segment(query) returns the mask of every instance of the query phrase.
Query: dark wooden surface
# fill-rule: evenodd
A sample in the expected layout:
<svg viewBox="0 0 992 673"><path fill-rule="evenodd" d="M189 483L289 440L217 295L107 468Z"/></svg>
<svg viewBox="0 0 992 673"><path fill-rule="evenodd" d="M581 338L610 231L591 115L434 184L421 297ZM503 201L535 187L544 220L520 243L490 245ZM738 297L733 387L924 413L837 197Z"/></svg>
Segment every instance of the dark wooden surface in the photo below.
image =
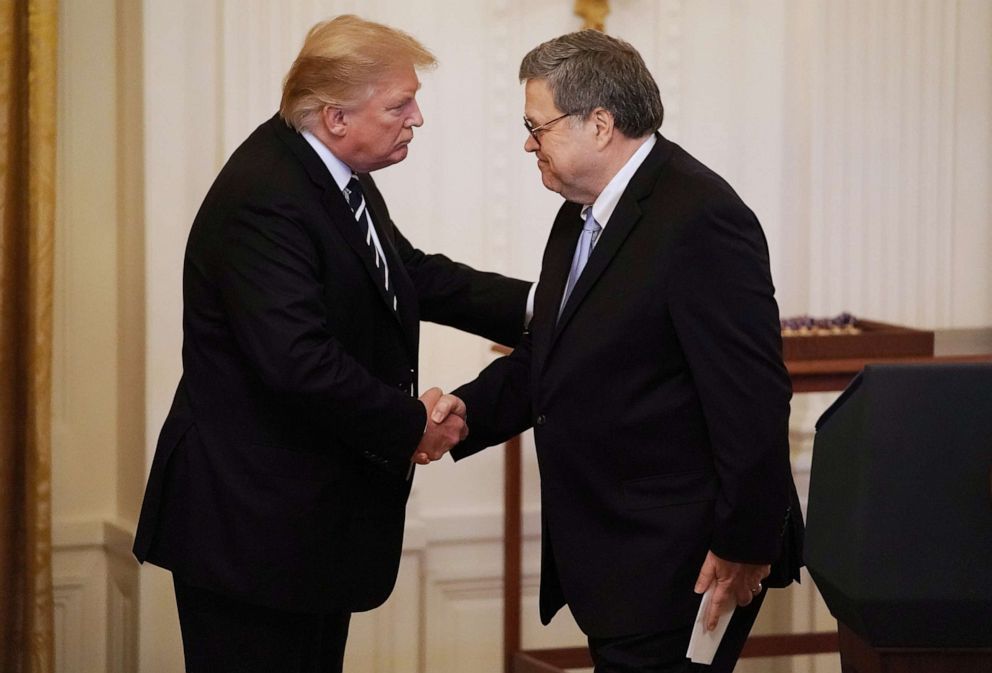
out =
<svg viewBox="0 0 992 673"><path fill-rule="evenodd" d="M753 658L798 655L807 655L836 652L838 648L838 634L833 632L818 633L751 636L748 640L742 653L742 658ZM511 657L512 665L511 670L515 673L559 673L571 669L591 668L593 665L587 647L572 647L522 651L518 651Z"/></svg>
<svg viewBox="0 0 992 673"><path fill-rule="evenodd" d="M569 669L592 668L593 664L588 649L584 647L574 647L570 648L553 648L518 652L515 657L513 669L514 673L559 673Z"/></svg>
<svg viewBox="0 0 992 673"><path fill-rule="evenodd" d="M861 331L857 334L801 335L783 334L783 357L788 360L864 357L920 356L934 355L934 331L921 330L890 324L864 320L859 320L856 325Z"/></svg>
<svg viewBox="0 0 992 673"><path fill-rule="evenodd" d="M522 528L521 505L521 442L519 436L506 443L504 497L504 673L559 673L570 668L588 668L592 665L585 647L521 651L522 637L520 613ZM968 329L940 330L935 332L933 356L807 360L787 360L786 364L796 393L841 391L866 364L904 364L923 363L992 362L992 329ZM838 651L838 634L831 632L763 635L750 636L741 657L770 657L828 653ZM970 673L974 670L992 673L992 665L981 669L905 669L905 673L927 672L940 673ZM873 673L891 669L862 669L844 669L844 673ZM503 355L510 351L503 346L494 346L492 350Z"/></svg>
<svg viewBox="0 0 992 673"><path fill-rule="evenodd" d="M752 658L809 655L838 652L838 636L835 631L823 632L756 635L751 635L746 642L740 658Z"/></svg>
<svg viewBox="0 0 992 673"><path fill-rule="evenodd" d="M504 523L504 592L503 626L504 640L504 663L505 673L512 673L513 655L521 650L520 604L521 600L521 544L522 536L521 523L522 519L521 470L521 438L517 436L508 441L505 446ZM508 544L507 540L514 540L514 544Z"/></svg>
<svg viewBox="0 0 992 673"><path fill-rule="evenodd" d="M992 673L992 648L980 649L928 649L906 648L875 648L840 622L838 626L839 647L841 655L842 673Z"/></svg>
<svg viewBox="0 0 992 673"><path fill-rule="evenodd" d="M946 355L944 356L922 356L879 358L830 359L824 360L799 360L787 361L786 365L793 382L793 389L795 393L841 391L867 364L925 364L942 363L946 364L976 362L992 362L992 355Z"/></svg>

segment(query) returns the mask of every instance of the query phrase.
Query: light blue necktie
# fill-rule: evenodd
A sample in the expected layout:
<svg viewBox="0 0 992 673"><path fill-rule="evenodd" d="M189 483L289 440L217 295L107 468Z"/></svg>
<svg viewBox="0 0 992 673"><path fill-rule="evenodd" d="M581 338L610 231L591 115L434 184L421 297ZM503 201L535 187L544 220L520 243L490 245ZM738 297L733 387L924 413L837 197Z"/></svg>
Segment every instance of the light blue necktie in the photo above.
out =
<svg viewBox="0 0 992 673"><path fill-rule="evenodd" d="M591 207L586 212L586 218L574 255L559 311L559 317L571 294L577 281L583 270L595 245L602 227L595 219Z"/></svg>

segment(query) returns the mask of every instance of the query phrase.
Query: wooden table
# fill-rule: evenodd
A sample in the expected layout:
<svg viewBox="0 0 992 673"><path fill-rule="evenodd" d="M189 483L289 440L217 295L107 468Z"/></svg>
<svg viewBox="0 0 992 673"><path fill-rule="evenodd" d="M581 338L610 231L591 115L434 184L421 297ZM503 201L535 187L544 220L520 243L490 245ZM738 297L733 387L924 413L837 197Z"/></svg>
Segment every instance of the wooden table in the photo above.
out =
<svg viewBox="0 0 992 673"><path fill-rule="evenodd" d="M521 651L521 613L522 488L521 438L516 437L506 442L504 465L505 473L504 496L504 601L503 620L505 673L558 673L571 668L592 668L587 648L581 647ZM840 391L868 364L952 363L992 361L992 329L936 330L933 357L863 358L820 360L795 360L786 362L795 393ZM794 656L838 652L838 635L834 631L750 636L744 648L741 657ZM506 355L510 350L495 345L493 351Z"/></svg>

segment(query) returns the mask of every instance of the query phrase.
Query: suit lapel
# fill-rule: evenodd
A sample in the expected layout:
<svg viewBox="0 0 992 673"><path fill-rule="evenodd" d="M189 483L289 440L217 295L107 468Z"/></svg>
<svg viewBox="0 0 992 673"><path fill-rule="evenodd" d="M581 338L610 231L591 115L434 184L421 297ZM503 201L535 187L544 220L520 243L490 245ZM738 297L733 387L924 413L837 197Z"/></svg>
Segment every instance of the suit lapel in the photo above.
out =
<svg viewBox="0 0 992 673"><path fill-rule="evenodd" d="M554 325L548 346L549 353L562 332L628 237L643 216L639 202L651 194L659 178L662 169L672 152L672 145L659 134L654 147L632 177L618 203L589 258L568 300ZM570 263L578 236L576 232L571 246L566 252L568 261L563 272L555 271L561 276L560 285L556 284L558 302L553 309L557 312L570 268ZM581 231L581 224L575 212L575 226L577 231Z"/></svg>
<svg viewBox="0 0 992 673"><path fill-rule="evenodd" d="M385 207L371 178L364 174L359 176L366 198L366 206L370 211L388 267L390 280L397 300L398 310L393 312L410 341L411 353L415 356L418 351L417 339L419 320L419 307L417 293L406 271L405 266L395 247L393 228ZM370 262L367 266L370 270L373 266ZM385 294L380 292L385 299Z"/></svg>
<svg viewBox="0 0 992 673"><path fill-rule="evenodd" d="M603 231L568 299L556 323L552 341L552 345L574 314L577 308L606 268L641 217L640 208L633 199L628 199L625 194L618 204L609 221L608 225Z"/></svg>
<svg viewBox="0 0 992 673"><path fill-rule="evenodd" d="M543 363L550 348L556 320L570 269L573 256L582 228L580 216L581 206L571 202L566 202L559 211L548 240L535 299L535 311L533 328L535 361L539 372L543 367Z"/></svg>
<svg viewBox="0 0 992 673"><path fill-rule="evenodd" d="M358 256L383 302L403 327L403 321L393 308L392 303L382 285L368 246L351 210L342 192L337 186L325 165L303 137L285 124L277 114L269 123L274 124L277 135L284 141L302 163L309 177L322 191L321 202L329 216L330 224L336 228L347 243ZM383 239L382 228L379 224L383 219L369 206L376 224L376 231L384 248L387 247ZM394 270L403 267L397 260L398 267L393 265L398 256L387 257L390 270L390 282L394 281ZM397 302L403 302L397 292Z"/></svg>
<svg viewBox="0 0 992 673"><path fill-rule="evenodd" d="M325 192L324 205L331 217L331 221L338 229L342 236L360 259L380 298L391 314L400 322L400 316L393 309L392 300L386 292L381 279L380 271L376 268L370 249L350 207L347 203L342 192L336 188ZM374 226L388 263L390 283L394 283L397 275L396 256L389 256L388 238L383 235L382 218L378 209L366 198L366 206L371 214ZM398 305L402 300L397 292Z"/></svg>
<svg viewBox="0 0 992 673"><path fill-rule="evenodd" d="M577 245L582 232L582 221L580 217L581 207L576 204L569 204L575 207L563 208L555 227L560 230L553 247L549 241L549 255L545 262L549 279L548 291L555 307L553 314L557 317Z"/></svg>

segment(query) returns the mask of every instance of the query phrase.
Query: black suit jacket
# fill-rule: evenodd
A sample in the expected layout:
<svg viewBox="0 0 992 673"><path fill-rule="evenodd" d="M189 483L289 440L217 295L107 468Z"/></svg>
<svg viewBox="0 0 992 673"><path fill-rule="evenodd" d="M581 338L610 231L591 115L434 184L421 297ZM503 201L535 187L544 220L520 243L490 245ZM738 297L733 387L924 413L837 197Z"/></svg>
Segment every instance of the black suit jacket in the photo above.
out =
<svg viewBox="0 0 992 673"><path fill-rule="evenodd" d="M232 155L205 198L190 232L184 266L183 375L157 445L134 545L135 556L171 570L187 582L254 603L296 611L372 608L384 601L394 584L400 555L410 459L425 427L425 412L416 397L419 320L428 320L454 326L503 343L515 343L522 332L528 283L475 270L414 248L395 226L371 177L360 176L386 257L400 310L395 313L375 279L368 249L344 197L312 147L277 116L261 125Z"/></svg>
<svg viewBox="0 0 992 673"><path fill-rule="evenodd" d="M798 575L802 524L789 462L788 425L791 384L782 360L779 320L769 268L766 240L755 216L723 180L676 145L661 137L628 185L561 314L558 310L582 223L579 204L565 202L557 216L546 247L530 332L511 355L496 361L473 382L455 391L467 402L470 437L453 452L457 459L503 440L533 425L541 477L543 534L541 616L545 624L566 601L583 631L602 637L662 630L690 624L699 605L692 587L708 549L728 560L756 563L779 561L770 584L784 585Z"/></svg>

